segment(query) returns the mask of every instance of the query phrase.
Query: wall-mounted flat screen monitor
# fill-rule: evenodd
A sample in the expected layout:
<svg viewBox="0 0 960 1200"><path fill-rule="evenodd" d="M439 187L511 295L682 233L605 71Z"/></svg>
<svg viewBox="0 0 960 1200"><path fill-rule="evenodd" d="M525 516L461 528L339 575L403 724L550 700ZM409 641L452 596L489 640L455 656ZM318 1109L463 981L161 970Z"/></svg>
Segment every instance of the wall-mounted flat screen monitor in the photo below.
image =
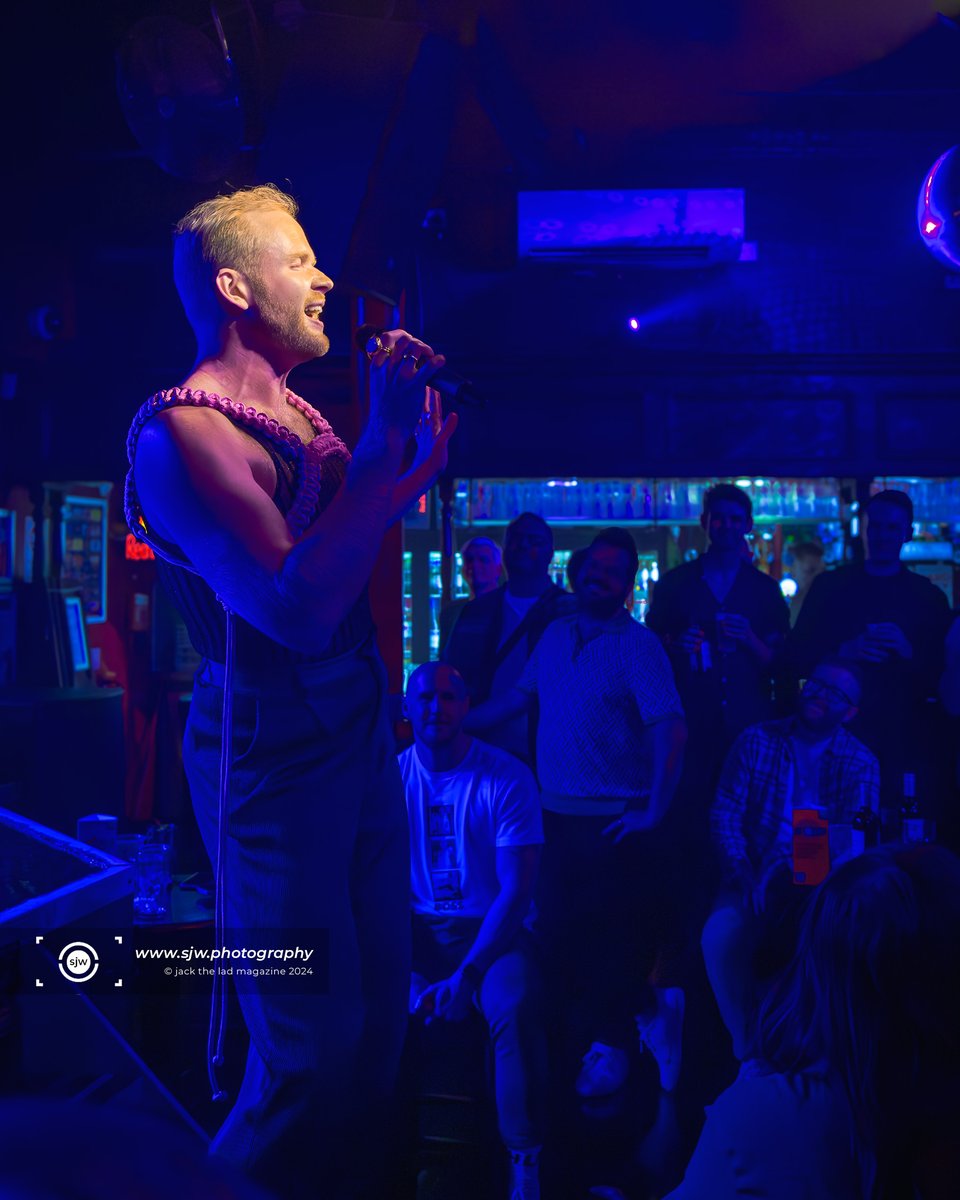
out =
<svg viewBox="0 0 960 1200"><path fill-rule="evenodd" d="M89 670L90 666L89 650L86 633L86 625L81 598L77 596L65 596L64 601L66 619L73 669L75 673Z"/></svg>

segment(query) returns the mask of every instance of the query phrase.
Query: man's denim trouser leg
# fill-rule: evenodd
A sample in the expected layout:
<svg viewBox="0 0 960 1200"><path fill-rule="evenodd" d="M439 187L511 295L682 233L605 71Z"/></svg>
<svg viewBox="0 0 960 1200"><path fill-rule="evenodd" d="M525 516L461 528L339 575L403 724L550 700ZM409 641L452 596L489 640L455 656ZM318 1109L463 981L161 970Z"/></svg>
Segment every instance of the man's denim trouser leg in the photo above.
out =
<svg viewBox="0 0 960 1200"><path fill-rule="evenodd" d="M528 934L523 933L512 948L495 960L486 971L476 999L490 1036L494 1060L494 1086L500 1137L509 1150L525 1150L542 1145L546 1078L546 1046L542 1012L542 984ZM426 980L434 983L452 973L459 965L473 941L481 921L451 918L435 922L415 916L414 970Z"/></svg>
<svg viewBox="0 0 960 1200"><path fill-rule="evenodd" d="M748 1051L757 984L754 962L758 938L757 921L742 900L732 898L717 905L706 921L701 937L701 945L706 970L722 1019L732 1038L734 1056L742 1063Z"/></svg>
<svg viewBox="0 0 960 1200"><path fill-rule="evenodd" d="M225 871L227 937L242 945L244 930L275 930L288 941L298 929L329 931L329 985L324 995L291 986L287 994L244 990L239 999L251 1044L240 1094L211 1148L284 1198L339 1196L366 1156L356 1151L363 1122L381 1121L392 1092L406 1026L406 992L409 975L409 852L405 805L391 734L384 714L385 673L375 649L366 647L328 662L278 670L276 681L234 695L234 756ZM199 825L212 861L216 854L222 689L204 683L202 670L194 693L183 753Z"/></svg>

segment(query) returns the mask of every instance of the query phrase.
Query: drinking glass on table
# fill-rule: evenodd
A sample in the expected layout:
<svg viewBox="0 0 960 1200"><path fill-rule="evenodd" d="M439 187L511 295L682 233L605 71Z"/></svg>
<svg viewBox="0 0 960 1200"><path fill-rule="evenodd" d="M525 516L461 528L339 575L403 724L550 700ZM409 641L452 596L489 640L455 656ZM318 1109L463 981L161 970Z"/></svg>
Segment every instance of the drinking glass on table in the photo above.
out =
<svg viewBox="0 0 960 1200"><path fill-rule="evenodd" d="M168 848L163 843L145 842L141 847L134 863L135 871L135 891L133 905L136 916L142 920L164 920L170 916L170 892L172 883Z"/></svg>
<svg viewBox="0 0 960 1200"><path fill-rule="evenodd" d="M731 626L740 619L736 615L722 610L716 614L717 642L717 649L720 654L729 654L735 652L737 643L731 632Z"/></svg>

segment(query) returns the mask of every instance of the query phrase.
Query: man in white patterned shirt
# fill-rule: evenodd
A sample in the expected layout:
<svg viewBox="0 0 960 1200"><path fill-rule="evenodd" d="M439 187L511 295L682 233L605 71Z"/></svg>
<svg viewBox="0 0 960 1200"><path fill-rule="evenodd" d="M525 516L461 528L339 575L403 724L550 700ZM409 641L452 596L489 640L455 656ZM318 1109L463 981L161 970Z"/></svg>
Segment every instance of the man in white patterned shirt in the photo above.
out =
<svg viewBox="0 0 960 1200"><path fill-rule="evenodd" d="M683 997L679 988L654 988L648 979L656 962L664 896L659 825L670 804L680 771L686 729L669 662L656 636L632 619L624 607L631 595L639 559L633 539L625 530L607 529L595 537L577 580L578 612L549 625L514 689L479 707L467 718L467 728L478 731L538 700L537 769L542 791L546 844L542 863L538 923L559 1000L572 1027L589 1024L597 1036L583 1061L576 1087L582 1096L608 1095L624 1083L628 1072L627 1035L632 1011L643 1041L657 1056L662 1086L669 1091L677 1082ZM589 1013L575 1013L574 997L584 998L583 979L589 979Z"/></svg>

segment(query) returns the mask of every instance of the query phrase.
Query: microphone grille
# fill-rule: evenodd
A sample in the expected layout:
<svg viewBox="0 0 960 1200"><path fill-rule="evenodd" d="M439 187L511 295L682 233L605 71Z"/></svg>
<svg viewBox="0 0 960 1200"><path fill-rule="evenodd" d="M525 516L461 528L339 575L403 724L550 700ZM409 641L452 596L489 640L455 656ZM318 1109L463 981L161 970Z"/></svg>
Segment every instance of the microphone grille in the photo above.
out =
<svg viewBox="0 0 960 1200"><path fill-rule="evenodd" d="M358 327L354 336L354 344L358 350L365 351L367 344L371 339L379 334L381 330L378 326L368 323L364 323Z"/></svg>

